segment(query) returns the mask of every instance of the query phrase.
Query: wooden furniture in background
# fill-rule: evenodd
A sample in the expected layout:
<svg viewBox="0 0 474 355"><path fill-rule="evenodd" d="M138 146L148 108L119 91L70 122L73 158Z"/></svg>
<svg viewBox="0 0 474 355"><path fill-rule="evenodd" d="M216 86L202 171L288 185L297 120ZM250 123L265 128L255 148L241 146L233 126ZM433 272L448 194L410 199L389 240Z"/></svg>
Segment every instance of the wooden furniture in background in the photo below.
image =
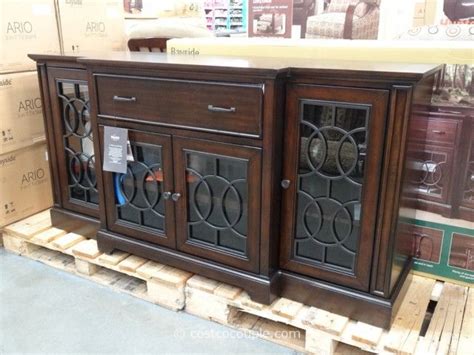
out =
<svg viewBox="0 0 474 355"><path fill-rule="evenodd" d="M128 40L128 46L129 50L135 52L144 51L155 52L153 51L166 52L167 41L171 38L134 38Z"/></svg>
<svg viewBox="0 0 474 355"><path fill-rule="evenodd" d="M414 169L418 172L413 176L417 191L417 208L431 212L437 213L449 218L459 218L474 221L474 182L472 176L472 166L474 127L474 109L468 107L433 104L428 106L417 108L411 129L412 133L410 137L410 150L414 160Z"/></svg>

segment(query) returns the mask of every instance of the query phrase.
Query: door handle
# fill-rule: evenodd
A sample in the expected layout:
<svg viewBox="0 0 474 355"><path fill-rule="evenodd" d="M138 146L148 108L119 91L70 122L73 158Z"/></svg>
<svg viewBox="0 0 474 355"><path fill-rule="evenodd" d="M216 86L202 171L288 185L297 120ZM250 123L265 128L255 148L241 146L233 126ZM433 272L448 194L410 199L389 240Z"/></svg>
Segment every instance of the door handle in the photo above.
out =
<svg viewBox="0 0 474 355"><path fill-rule="evenodd" d="M291 181L287 179L283 180L281 182L281 187L285 189L288 189L291 183Z"/></svg>
<svg viewBox="0 0 474 355"><path fill-rule="evenodd" d="M114 101L123 102L135 102L137 101L136 97L130 97L120 96L114 95L113 98Z"/></svg>
<svg viewBox="0 0 474 355"><path fill-rule="evenodd" d="M208 110L212 112L224 112L229 113L236 112L236 108L234 107L227 108L214 106L212 105L208 105Z"/></svg>
<svg viewBox="0 0 474 355"><path fill-rule="evenodd" d="M172 200L175 202L176 202L180 199L181 195L180 193L173 193L171 196Z"/></svg>
<svg viewBox="0 0 474 355"><path fill-rule="evenodd" d="M171 198L172 193L168 191L167 192L163 192L163 197L165 200L169 200L170 196Z"/></svg>

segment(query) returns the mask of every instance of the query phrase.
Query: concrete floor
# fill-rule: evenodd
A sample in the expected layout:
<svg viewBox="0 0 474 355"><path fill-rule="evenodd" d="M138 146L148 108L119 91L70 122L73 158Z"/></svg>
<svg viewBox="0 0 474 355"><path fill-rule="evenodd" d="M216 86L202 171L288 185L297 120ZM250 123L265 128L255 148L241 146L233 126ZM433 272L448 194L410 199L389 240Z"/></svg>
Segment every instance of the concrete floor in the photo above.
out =
<svg viewBox="0 0 474 355"><path fill-rule="evenodd" d="M0 354L23 353L67 353L152 354L175 353L230 354L234 353L271 354L293 354L293 351L258 338L243 338L242 334L229 328L204 320L182 312L176 313L125 294L118 293L95 283L28 259L11 254L0 248Z"/></svg>

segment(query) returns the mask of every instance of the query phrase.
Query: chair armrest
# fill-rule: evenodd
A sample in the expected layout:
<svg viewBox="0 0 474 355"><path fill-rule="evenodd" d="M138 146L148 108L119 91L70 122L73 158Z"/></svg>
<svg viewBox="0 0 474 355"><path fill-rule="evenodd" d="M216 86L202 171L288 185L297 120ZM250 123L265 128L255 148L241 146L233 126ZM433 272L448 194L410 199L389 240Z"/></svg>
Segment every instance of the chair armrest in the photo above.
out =
<svg viewBox="0 0 474 355"><path fill-rule="evenodd" d="M378 7L379 5L379 0L360 0L357 4L351 5L348 6L346 13L344 25L343 35L343 39L352 39L352 34L354 17L357 7L363 4L367 5L368 7L367 11L364 15L368 14L373 7Z"/></svg>

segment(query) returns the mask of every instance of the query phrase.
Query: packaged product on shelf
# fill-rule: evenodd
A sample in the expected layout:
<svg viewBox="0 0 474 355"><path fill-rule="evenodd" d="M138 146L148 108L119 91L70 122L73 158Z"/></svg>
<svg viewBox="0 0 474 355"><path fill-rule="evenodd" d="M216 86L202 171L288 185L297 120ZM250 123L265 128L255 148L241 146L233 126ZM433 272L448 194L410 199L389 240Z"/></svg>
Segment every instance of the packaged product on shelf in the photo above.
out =
<svg viewBox="0 0 474 355"><path fill-rule="evenodd" d="M30 146L34 144L45 140L45 136L42 109L42 103L38 83L37 73L34 71L0 75L0 154L2 154Z"/></svg>
<svg viewBox="0 0 474 355"><path fill-rule="evenodd" d="M75 52L79 53L87 51L105 51L124 50L125 46L123 0L117 0L100 1L92 0L79 0L75 1L67 0L58 0L59 27L61 31L64 52Z"/></svg>
<svg viewBox="0 0 474 355"><path fill-rule="evenodd" d="M0 72L11 72L35 69L35 63L27 57L27 53L59 53L60 49L54 4L54 0L2 0L0 3L0 26L1 30L0 43Z"/></svg>
<svg viewBox="0 0 474 355"><path fill-rule="evenodd" d="M51 207L52 203L52 194L48 161L48 157L46 144L38 144L12 152L0 155L0 227L4 226L24 218Z"/></svg>

